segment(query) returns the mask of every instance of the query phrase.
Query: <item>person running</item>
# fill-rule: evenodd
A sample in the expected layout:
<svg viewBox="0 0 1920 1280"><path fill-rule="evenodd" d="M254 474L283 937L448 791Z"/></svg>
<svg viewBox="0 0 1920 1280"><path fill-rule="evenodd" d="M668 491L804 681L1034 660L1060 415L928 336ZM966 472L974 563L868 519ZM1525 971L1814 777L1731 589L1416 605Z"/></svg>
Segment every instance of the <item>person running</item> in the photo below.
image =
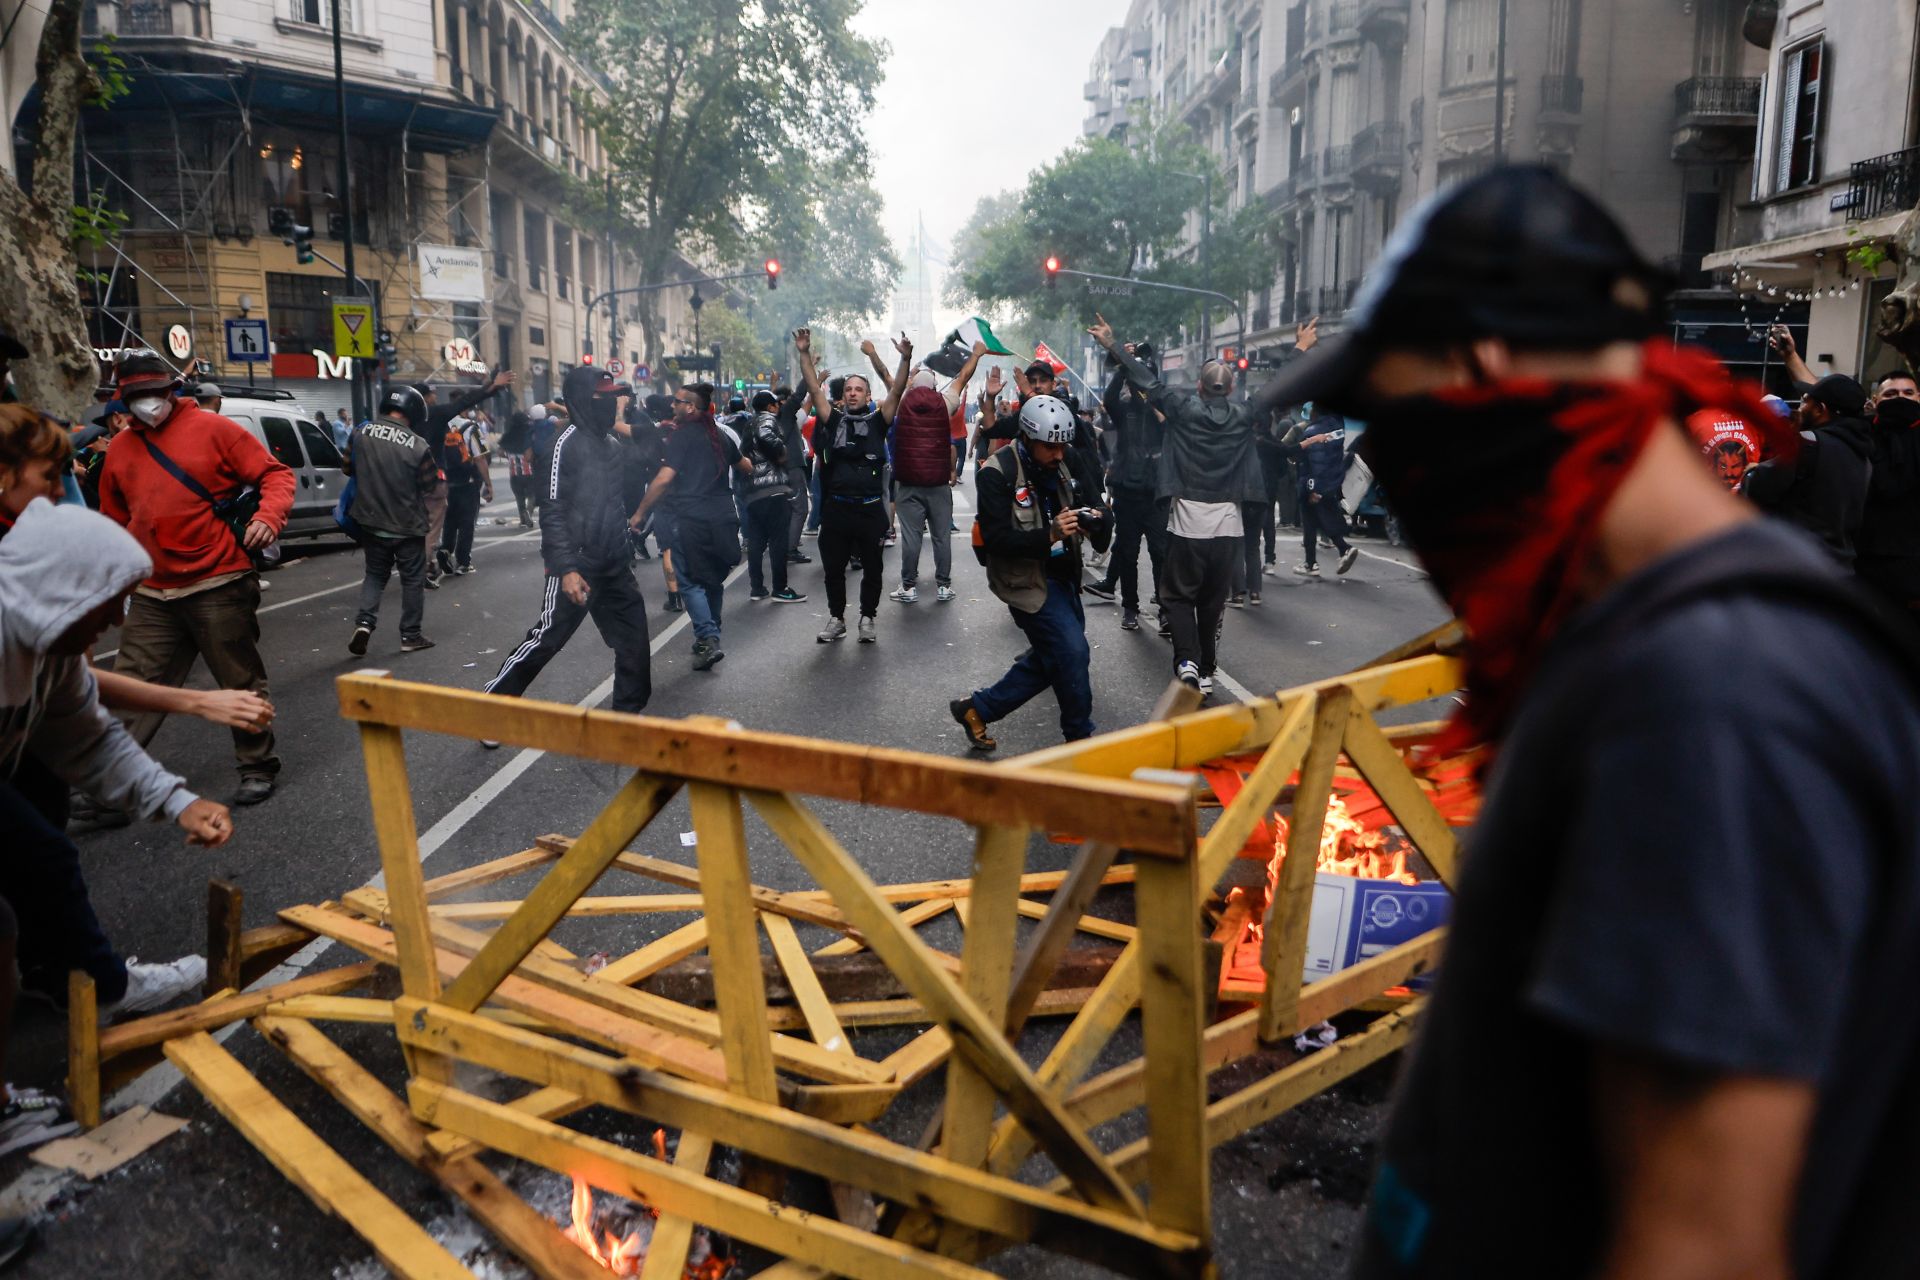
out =
<svg viewBox="0 0 1920 1280"><path fill-rule="evenodd" d="M667 438L664 461L629 523L640 528L658 506L662 518L656 528L670 557L682 601L692 621L695 636L692 665L695 670L709 670L725 656L721 645L725 578L741 557L738 516L729 477L751 475L752 467L712 415L713 386L699 382L676 391L674 428Z"/></svg>
<svg viewBox="0 0 1920 1280"><path fill-rule="evenodd" d="M629 445L616 430L621 399L628 392L599 367L584 364L568 372L562 386L571 423L555 440L543 486L541 549L545 573L540 616L521 644L512 650L483 691L519 697L590 614L614 656L613 710L635 714L644 709L651 695L649 636L644 602L633 572L622 480L622 451ZM496 749L498 741L486 740L482 745Z"/></svg>
<svg viewBox="0 0 1920 1280"><path fill-rule="evenodd" d="M1108 481L1116 520L1115 539L1105 580L1086 589L1092 594L1111 601L1117 585L1122 603L1121 627L1131 631L1139 628L1140 600L1138 573L1140 546L1144 539L1149 554L1151 596L1158 604L1168 539L1167 512L1155 497L1165 433L1159 416L1142 394L1127 382L1126 373L1116 363L1103 398L1114 438ZM1157 357L1150 344L1128 344L1128 351L1143 364L1157 371ZM1165 609L1159 610L1164 628Z"/></svg>
<svg viewBox="0 0 1920 1280"><path fill-rule="evenodd" d="M1095 733L1085 614L1080 598L1083 536L1101 551L1111 543L1112 512L1102 504L1099 476L1085 457L1070 450L1076 427L1072 411L1058 398L1035 395L1021 408L1019 438L991 454L977 480L977 510L989 588L1007 607L1030 645L996 684L950 703L950 712L965 731L972 751L989 752L998 746L986 727L1010 714L1049 687L1055 692L1063 736L1071 742Z"/></svg>
<svg viewBox="0 0 1920 1280"><path fill-rule="evenodd" d="M351 435L344 468L356 484L351 516L362 531L365 571L349 653L363 657L377 623L380 600L397 563L401 577L401 652L417 652L434 646L422 633L426 571L427 496L435 489L439 474L431 444L426 437L427 406L414 387L394 383L380 403L380 419L364 424Z"/></svg>
<svg viewBox="0 0 1920 1280"><path fill-rule="evenodd" d="M849 559L859 559L862 573L858 640L863 644L877 641L876 616L883 585L882 546L888 529L884 503L887 427L898 405L911 361L912 343L904 335L893 344L899 355L899 366L884 403L873 402L870 381L860 374L846 374L839 408L832 403L814 365L809 329L801 328L794 333L795 348L819 421L813 438L821 476L821 522L820 543L830 618L817 643L837 642L846 636L846 570Z"/></svg>
<svg viewBox="0 0 1920 1280"><path fill-rule="evenodd" d="M199 658L222 689L247 689L270 699L267 671L259 649L260 582L251 556L276 540L291 511L296 486L293 472L242 426L177 395L180 385L170 366L155 352L141 349L124 357L117 371L117 394L128 406L135 425L112 441L100 480L101 513L127 528L148 552L153 572L136 590L121 633L116 669L137 679L170 686L182 686ZM271 729L254 730L232 730L240 782L230 801L237 806L259 803L272 796L280 766ZM143 749L158 731L165 715L149 712L130 718L129 731Z"/></svg>
<svg viewBox="0 0 1920 1280"><path fill-rule="evenodd" d="M746 529L746 550L750 575L750 601L771 599L777 603L802 603L807 597L793 590L788 583L792 496L787 436L775 412L778 402L772 391L757 391L752 402L753 418L743 438L743 455L750 465L750 472L736 478Z"/></svg>
<svg viewBox="0 0 1920 1280"><path fill-rule="evenodd" d="M1201 370L1197 395L1169 389L1158 373L1120 345L1102 316L1087 332L1118 361L1130 382L1164 418L1164 441L1155 498L1169 501L1169 545L1160 591L1172 628L1176 677L1210 694L1217 661L1217 641L1245 529L1241 505L1263 500L1264 486L1256 454L1254 425L1260 415L1230 400L1235 372L1222 361L1209 361Z"/></svg>
<svg viewBox="0 0 1920 1280"><path fill-rule="evenodd" d="M1303 532L1303 560L1294 570L1300 576L1318 579L1317 557L1318 541L1324 535L1340 554L1336 572L1343 576L1350 572L1360 552L1346 542L1341 508L1343 483L1347 465L1344 417L1323 411L1309 423L1295 429L1282 443L1290 456L1297 460L1299 507Z"/></svg>

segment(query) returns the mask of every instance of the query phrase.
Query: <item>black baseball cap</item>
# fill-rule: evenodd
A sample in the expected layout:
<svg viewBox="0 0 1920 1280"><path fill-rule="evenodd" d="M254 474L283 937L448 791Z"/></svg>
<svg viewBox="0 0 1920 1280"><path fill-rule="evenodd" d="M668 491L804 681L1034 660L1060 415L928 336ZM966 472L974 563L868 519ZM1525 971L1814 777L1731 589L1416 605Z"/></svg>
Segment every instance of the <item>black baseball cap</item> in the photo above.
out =
<svg viewBox="0 0 1920 1280"><path fill-rule="evenodd" d="M1030 379L1037 378L1056 379L1058 375L1054 367L1049 363L1043 360L1035 360L1025 371L1025 376Z"/></svg>
<svg viewBox="0 0 1920 1280"><path fill-rule="evenodd" d="M1867 393L1855 379L1841 374L1827 374L1808 386L1803 393L1806 397L1845 417L1859 417L1864 414L1867 403Z"/></svg>
<svg viewBox="0 0 1920 1280"><path fill-rule="evenodd" d="M1502 166L1429 197L1388 241L1347 316L1345 331L1327 338L1283 369L1261 394L1267 403L1352 402L1377 355L1391 349L1445 350L1484 337L1498 337L1535 350L1584 350L1622 340L1644 340L1660 330L1662 303L1672 279L1640 254L1617 221L1594 199L1546 166Z"/></svg>

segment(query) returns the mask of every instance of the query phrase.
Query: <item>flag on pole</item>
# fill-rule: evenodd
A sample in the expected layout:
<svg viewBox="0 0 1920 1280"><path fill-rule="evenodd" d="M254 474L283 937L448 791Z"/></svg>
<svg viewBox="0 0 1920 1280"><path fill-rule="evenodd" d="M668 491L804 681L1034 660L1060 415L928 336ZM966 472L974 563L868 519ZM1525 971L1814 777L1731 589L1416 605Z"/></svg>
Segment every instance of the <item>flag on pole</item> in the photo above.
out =
<svg viewBox="0 0 1920 1280"><path fill-rule="evenodd" d="M1014 353L1002 344L985 320L975 317L968 320L947 336L939 350L924 361L925 366L946 377L955 377L969 358L976 342L984 344L990 355L1012 356Z"/></svg>
<svg viewBox="0 0 1920 1280"><path fill-rule="evenodd" d="M1035 358L1047 362L1057 375L1067 371L1068 365L1063 361L1043 342L1038 342L1035 349Z"/></svg>

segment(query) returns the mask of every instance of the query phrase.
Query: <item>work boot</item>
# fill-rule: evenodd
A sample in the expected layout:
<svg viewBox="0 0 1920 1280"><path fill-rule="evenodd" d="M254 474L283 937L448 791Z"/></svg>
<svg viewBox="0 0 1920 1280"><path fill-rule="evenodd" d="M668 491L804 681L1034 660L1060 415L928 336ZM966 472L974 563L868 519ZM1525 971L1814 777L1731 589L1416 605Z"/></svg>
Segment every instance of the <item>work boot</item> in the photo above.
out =
<svg viewBox="0 0 1920 1280"><path fill-rule="evenodd" d="M724 657L718 638L704 638L696 642L693 653L692 666L694 670L705 671L710 669Z"/></svg>
<svg viewBox="0 0 1920 1280"><path fill-rule="evenodd" d="M818 643L824 644L838 641L844 639L847 629L843 619L835 617L830 619L825 627L816 637Z"/></svg>
<svg viewBox="0 0 1920 1280"><path fill-rule="evenodd" d="M970 698L950 701L950 713L965 731L971 751L991 752L997 749L997 741L988 734L986 724L979 714Z"/></svg>

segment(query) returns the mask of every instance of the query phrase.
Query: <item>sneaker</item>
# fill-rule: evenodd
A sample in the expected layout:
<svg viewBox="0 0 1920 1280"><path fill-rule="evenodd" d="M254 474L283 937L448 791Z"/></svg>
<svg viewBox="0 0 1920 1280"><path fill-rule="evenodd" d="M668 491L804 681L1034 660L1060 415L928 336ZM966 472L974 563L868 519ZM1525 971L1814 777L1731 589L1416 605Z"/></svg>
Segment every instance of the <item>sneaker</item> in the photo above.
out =
<svg viewBox="0 0 1920 1280"><path fill-rule="evenodd" d="M772 594L771 600L775 603L793 603L804 602L808 597L792 588L788 587Z"/></svg>
<svg viewBox="0 0 1920 1280"><path fill-rule="evenodd" d="M372 632L371 628L361 624L354 631L348 645L349 653L357 657L364 656L367 652Z"/></svg>
<svg viewBox="0 0 1920 1280"><path fill-rule="evenodd" d="M1196 689L1201 688L1201 679L1197 664L1191 661L1184 661L1179 663L1176 669L1176 675L1180 682Z"/></svg>
<svg viewBox="0 0 1920 1280"><path fill-rule="evenodd" d="M770 592L764 588L750 591L749 598L750 602L756 602L763 601L769 598Z"/></svg>
<svg viewBox="0 0 1920 1280"><path fill-rule="evenodd" d="M951 701L949 705L951 714L956 722L960 724L967 736L971 751L990 752L997 749L997 741L988 734L986 725L969 698Z"/></svg>
<svg viewBox="0 0 1920 1280"><path fill-rule="evenodd" d="M1204 697L1210 697L1213 692L1214 686L1214 681L1211 674L1200 675L1198 686Z"/></svg>
<svg viewBox="0 0 1920 1280"><path fill-rule="evenodd" d="M502 744L500 740L482 739L478 743L485 749L491 751L499 749Z"/></svg>
<svg viewBox="0 0 1920 1280"><path fill-rule="evenodd" d="M859 620L858 627L858 642L870 644L877 642L876 619L870 616L863 615Z"/></svg>
<svg viewBox="0 0 1920 1280"><path fill-rule="evenodd" d="M430 571L424 577L423 585L426 590L437 590L440 586L438 575Z"/></svg>
<svg viewBox="0 0 1920 1280"><path fill-rule="evenodd" d="M1248 591L1246 599L1247 605L1257 607L1263 603L1260 591Z"/></svg>
<svg viewBox="0 0 1920 1280"><path fill-rule="evenodd" d="M897 545L897 534L890 532L885 539L883 545L889 548L893 547Z"/></svg>
<svg viewBox="0 0 1920 1280"><path fill-rule="evenodd" d="M680 594L676 592L670 592L667 596L664 608L667 613L677 613L684 612L684 605Z"/></svg>
<svg viewBox="0 0 1920 1280"><path fill-rule="evenodd" d="M1317 567L1312 564L1300 564L1295 566L1294 573L1299 576L1316 579L1320 578L1321 574Z"/></svg>
<svg viewBox="0 0 1920 1280"><path fill-rule="evenodd" d="M803 529L802 536L805 538L817 538L819 535L819 530L817 526Z"/></svg>
<svg viewBox="0 0 1920 1280"><path fill-rule="evenodd" d="M1276 576L1278 571L1275 561L1269 560L1264 563L1262 571L1264 576Z"/></svg>
<svg viewBox="0 0 1920 1280"><path fill-rule="evenodd" d="M36 1147L54 1139L75 1132L79 1128L62 1099L39 1090L9 1085L10 1099L0 1110L0 1157L25 1147Z"/></svg>
<svg viewBox="0 0 1920 1280"><path fill-rule="evenodd" d="M1124 630L1137 631L1140 626L1140 618L1138 610L1133 608L1126 608L1123 613L1120 625Z"/></svg>
<svg viewBox="0 0 1920 1280"><path fill-rule="evenodd" d="M1228 606L1234 608L1244 608L1245 606L1247 597L1245 592L1235 592L1230 594L1227 601Z"/></svg>
<svg viewBox="0 0 1920 1280"><path fill-rule="evenodd" d="M957 599L957 594L951 586L942 585L937 588L936 599L937 603L950 603Z"/></svg>
<svg viewBox="0 0 1920 1280"><path fill-rule="evenodd" d="M459 575L468 575L477 571L475 567L471 563L458 565L453 572Z"/></svg>
<svg viewBox="0 0 1920 1280"><path fill-rule="evenodd" d="M273 794L275 787L274 778L262 776L243 776L239 786L230 798L229 803L231 807L246 807L263 802Z"/></svg>
<svg viewBox="0 0 1920 1280"><path fill-rule="evenodd" d="M206 959L197 955L189 955L167 964L140 963L136 957L128 957L126 964L128 983L125 993L118 1001L99 1006L99 1020L104 1025L123 1016L153 1011L191 993L197 993L204 987L207 971Z"/></svg>
<svg viewBox="0 0 1920 1280"><path fill-rule="evenodd" d="M1163 611L1158 615L1157 626L1157 635L1164 641L1172 642L1173 636L1169 616Z"/></svg>
<svg viewBox="0 0 1920 1280"><path fill-rule="evenodd" d="M438 550L435 554L433 567L437 568L442 575L455 573L455 566L451 552L446 550Z"/></svg>
<svg viewBox="0 0 1920 1280"><path fill-rule="evenodd" d="M889 598L903 604L910 604L917 603L918 598L916 586L904 585L889 593Z"/></svg>
<svg viewBox="0 0 1920 1280"><path fill-rule="evenodd" d="M1095 598L1110 603L1115 599L1115 591L1113 585L1102 582L1083 585L1083 592Z"/></svg>
<svg viewBox="0 0 1920 1280"><path fill-rule="evenodd" d="M789 555L788 559L789 563L796 564L809 564L813 562L813 558L799 551L795 551Z"/></svg>
<svg viewBox="0 0 1920 1280"><path fill-rule="evenodd" d="M1348 573L1356 562L1360 552L1357 547L1350 547L1340 558L1336 572L1343 576Z"/></svg>
<svg viewBox="0 0 1920 1280"><path fill-rule="evenodd" d="M843 639L848 631L843 620L839 618L831 618L824 629L816 637L818 643L824 644L838 641Z"/></svg>
<svg viewBox="0 0 1920 1280"><path fill-rule="evenodd" d="M706 638L695 643L692 664L693 670L704 671L709 670L725 657L717 638Z"/></svg>
<svg viewBox="0 0 1920 1280"><path fill-rule="evenodd" d="M637 549L636 554L638 559L644 561L650 561L654 558L652 552L647 548L643 546Z"/></svg>
<svg viewBox="0 0 1920 1280"><path fill-rule="evenodd" d="M408 637L403 637L400 648L403 653L421 651L434 647L434 642L423 635L416 635Z"/></svg>

